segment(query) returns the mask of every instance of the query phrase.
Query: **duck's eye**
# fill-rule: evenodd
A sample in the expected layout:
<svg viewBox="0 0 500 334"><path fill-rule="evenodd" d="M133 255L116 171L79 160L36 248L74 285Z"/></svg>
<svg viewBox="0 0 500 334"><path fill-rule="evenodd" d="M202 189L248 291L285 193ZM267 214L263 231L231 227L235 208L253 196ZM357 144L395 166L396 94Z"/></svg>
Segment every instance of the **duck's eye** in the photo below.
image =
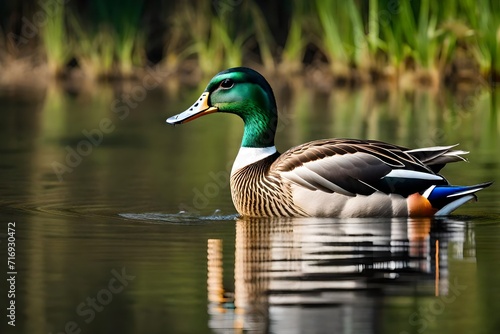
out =
<svg viewBox="0 0 500 334"><path fill-rule="evenodd" d="M224 80L220 83L220 87L224 89L229 89L233 87L234 85L234 81L231 79L226 79Z"/></svg>

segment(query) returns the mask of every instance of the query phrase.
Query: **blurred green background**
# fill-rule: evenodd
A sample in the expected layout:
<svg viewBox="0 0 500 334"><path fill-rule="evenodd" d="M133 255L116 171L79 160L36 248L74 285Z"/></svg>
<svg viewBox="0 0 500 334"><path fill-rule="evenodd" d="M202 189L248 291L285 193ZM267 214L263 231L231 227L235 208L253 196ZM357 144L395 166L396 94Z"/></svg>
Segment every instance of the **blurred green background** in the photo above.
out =
<svg viewBox="0 0 500 334"><path fill-rule="evenodd" d="M225 68L245 64L270 72L278 72L285 75L320 72L330 80L354 82L372 82L382 78L399 81L407 74L426 84L481 76L494 81L500 70L499 48L500 2L493 0L469 0L453 1L410 0L282 1L240 0L189 1L175 2L163 0L110 0L106 1L92 0L31 0L25 1L5 0L0 3L0 66L5 81L23 69L44 68L47 77L77 75L95 79L140 76L146 66L153 64L180 74L195 72L202 75L211 75Z"/></svg>

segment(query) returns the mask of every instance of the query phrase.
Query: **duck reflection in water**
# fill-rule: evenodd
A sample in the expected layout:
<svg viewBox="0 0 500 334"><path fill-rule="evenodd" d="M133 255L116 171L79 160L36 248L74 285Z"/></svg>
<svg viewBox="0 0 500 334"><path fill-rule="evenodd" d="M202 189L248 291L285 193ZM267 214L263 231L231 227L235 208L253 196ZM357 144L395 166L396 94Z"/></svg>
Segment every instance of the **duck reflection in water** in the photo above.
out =
<svg viewBox="0 0 500 334"><path fill-rule="evenodd" d="M453 243L454 258L474 256L474 250L466 247L474 237L467 231L467 223L450 219L413 218L403 219L350 219L346 220L305 218L301 219L257 219L241 218L236 223L236 237L234 275L234 292L227 292L223 286L223 276L222 239L208 239L208 299L209 325L215 332L223 332L229 328L262 332L284 332L288 333L315 332L313 328L329 332L378 332L381 306L387 296L410 296L416 293L432 296L448 295L448 247Z"/></svg>

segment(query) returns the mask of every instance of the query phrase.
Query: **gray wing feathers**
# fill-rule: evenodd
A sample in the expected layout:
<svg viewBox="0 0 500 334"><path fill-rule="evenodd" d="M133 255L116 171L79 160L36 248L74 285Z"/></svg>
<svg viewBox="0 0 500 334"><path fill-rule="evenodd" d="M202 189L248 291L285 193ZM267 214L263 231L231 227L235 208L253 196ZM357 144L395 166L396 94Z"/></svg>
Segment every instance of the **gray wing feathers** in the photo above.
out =
<svg viewBox="0 0 500 334"><path fill-rule="evenodd" d="M393 170L404 170L420 172L420 175L435 175L446 163L465 160L461 155L468 152L451 149L455 146L432 147L410 150L406 148L376 141L365 141L346 139L334 139L330 140L314 141L288 150L273 163L271 169L281 174L284 179L311 190L319 190L330 193L335 192L348 196L363 195L369 195L377 191L388 193L399 193L405 196L412 193L425 190L430 182L436 182L428 178L416 179L413 174L411 178L397 177L395 173L388 175ZM443 177L442 181L445 185L447 182Z"/></svg>

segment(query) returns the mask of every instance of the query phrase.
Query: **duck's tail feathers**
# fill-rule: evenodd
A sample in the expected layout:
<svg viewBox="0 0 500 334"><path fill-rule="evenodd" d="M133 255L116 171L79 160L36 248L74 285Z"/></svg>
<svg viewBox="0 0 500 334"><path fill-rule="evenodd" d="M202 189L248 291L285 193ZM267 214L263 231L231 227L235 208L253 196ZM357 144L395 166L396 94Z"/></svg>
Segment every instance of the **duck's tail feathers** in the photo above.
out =
<svg viewBox="0 0 500 334"><path fill-rule="evenodd" d="M475 193L491 185L494 182L487 182L470 186L437 185L432 186L425 191L422 196L427 198L430 203L437 211L434 216L444 216L448 215L462 205L471 200L477 200Z"/></svg>
<svg viewBox="0 0 500 334"><path fill-rule="evenodd" d="M457 150L452 149L458 145L458 144L450 146L438 146L421 148L404 151L420 161L428 167L434 172L437 173L448 163L463 161L467 161L468 160L461 155L468 155L469 151Z"/></svg>

